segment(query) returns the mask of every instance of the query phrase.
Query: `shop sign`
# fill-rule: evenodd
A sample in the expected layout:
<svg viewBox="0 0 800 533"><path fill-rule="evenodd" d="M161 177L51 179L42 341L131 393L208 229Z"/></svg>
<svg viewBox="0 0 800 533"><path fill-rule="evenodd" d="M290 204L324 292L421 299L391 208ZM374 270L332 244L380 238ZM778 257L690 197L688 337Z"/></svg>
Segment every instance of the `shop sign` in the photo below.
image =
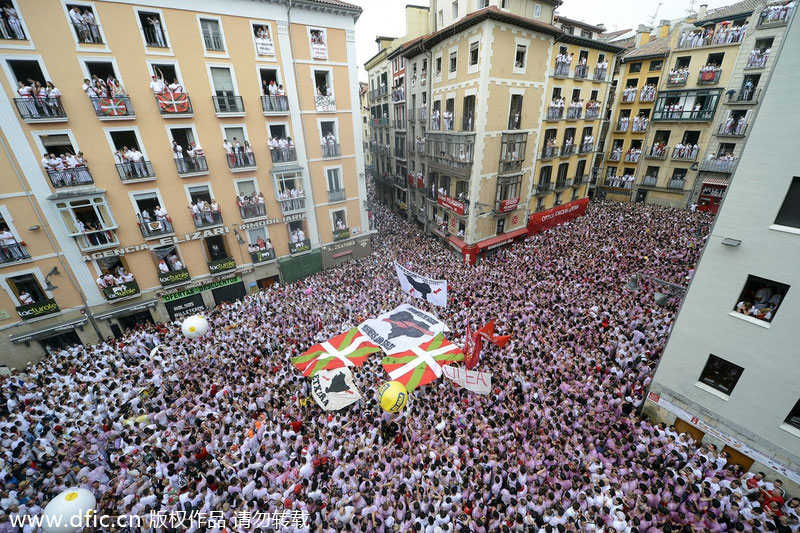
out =
<svg viewBox="0 0 800 533"><path fill-rule="evenodd" d="M235 260L231 257L226 257L221 259L208 262L209 271L213 274L236 268Z"/></svg>
<svg viewBox="0 0 800 533"><path fill-rule="evenodd" d="M118 286L106 287L102 289L105 296L108 301L115 301L141 293L138 284L134 281L128 282Z"/></svg>
<svg viewBox="0 0 800 533"><path fill-rule="evenodd" d="M151 248L172 245L180 243L203 239L208 237L224 235L230 232L229 228L225 226L184 234L182 238L175 236L163 237L156 246L146 243L94 253L89 255L84 255L82 259L86 262L99 259L119 256L143 250L150 250Z"/></svg>
<svg viewBox="0 0 800 533"><path fill-rule="evenodd" d="M24 320L32 319L59 312L61 310L53 298L42 301L16 307L16 310L19 316Z"/></svg>
<svg viewBox="0 0 800 533"><path fill-rule="evenodd" d="M210 290L241 282L241 277L237 276L211 282L205 283L179 291L162 296L162 298L165 303L187 297L201 292L206 290Z"/></svg>
<svg viewBox="0 0 800 533"><path fill-rule="evenodd" d="M165 272L161 272L158 274L159 280L162 286L167 286L188 281L190 277L188 270L184 268L179 270Z"/></svg>

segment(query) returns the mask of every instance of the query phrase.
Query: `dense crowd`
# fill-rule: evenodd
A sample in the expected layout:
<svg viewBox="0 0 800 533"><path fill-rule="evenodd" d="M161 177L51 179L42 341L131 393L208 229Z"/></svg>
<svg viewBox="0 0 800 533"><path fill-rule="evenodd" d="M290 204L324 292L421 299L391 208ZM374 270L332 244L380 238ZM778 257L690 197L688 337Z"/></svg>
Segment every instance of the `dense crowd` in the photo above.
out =
<svg viewBox="0 0 800 533"><path fill-rule="evenodd" d="M9 514L36 514L55 493L76 484L95 493L100 514L150 516L151 512L217 513L227 520L227 531L255 530L240 523L244 513L302 512L308 524L297 531L448 532L552 531L637 533L797 530L798 503L783 493L780 482L745 473L714 446L700 446L673 428L650 422L638 413L679 304L675 297L662 307L653 303L653 287L640 275L641 292L622 288L635 272L686 285L710 225L709 215L640 204L589 205L587 215L500 251L473 267L395 215L380 210L374 213L378 228L371 256L287 285L276 285L209 312L210 332L204 339L186 340L177 321L126 333L121 339L67 349L3 380L0 402L1 532L9 531ZM514 336L507 348L485 347L479 369L493 373L491 395L475 395L442 379L412 392L410 404L398 416L381 412L375 392L387 376L375 355L353 372L364 399L340 412L322 412L310 398L309 382L289 362L291 357L409 299L400 289L393 266L394 259L425 276L449 279L449 307L433 308L420 299L411 303L438 314L453 330L447 337L459 344L467 322L474 329L494 318L498 333ZM164 525L149 525L136 531L177 531ZM206 531L223 531L217 523Z"/></svg>

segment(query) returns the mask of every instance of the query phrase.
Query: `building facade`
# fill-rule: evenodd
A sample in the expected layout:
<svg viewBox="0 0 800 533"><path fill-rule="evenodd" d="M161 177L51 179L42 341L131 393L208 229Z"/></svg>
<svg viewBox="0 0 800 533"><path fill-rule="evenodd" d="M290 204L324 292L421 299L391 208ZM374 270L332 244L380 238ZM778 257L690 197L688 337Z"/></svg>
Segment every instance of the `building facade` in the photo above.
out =
<svg viewBox="0 0 800 533"><path fill-rule="evenodd" d="M786 34L785 45L768 80L762 78L761 105L758 121L749 129L739 161L657 369L644 408L651 415L689 430L696 437L731 452L733 462L764 471L785 481L787 491L795 494L800 486L800 368L794 336L800 317L800 245L800 159L786 155L800 151L799 110L786 108L786 101L796 95L796 73L800 67L800 29L794 21Z"/></svg>
<svg viewBox="0 0 800 533"><path fill-rule="evenodd" d="M26 265L4 262L0 271L0 309L4 309L0 353L14 353L12 365L41 356L42 346L115 335L137 323L163 320L236 298L276 280L288 281L369 252L360 103L353 29L361 9L335 0L200 2L193 10L177 9L172 2L84 1L49 0L41 3L15 2L22 34L0 41L2 130L21 178L11 181L1 203L14 226L12 237L29 245ZM28 195L47 225L19 223L27 214L15 195ZM21 299L37 304L54 300L58 311L33 317ZM49 276L53 257L73 282ZM75 313L96 327L70 328ZM16 280L22 271L33 271L33 277ZM23 228L34 225L43 227L29 234ZM38 88L53 83L57 91Z"/></svg>

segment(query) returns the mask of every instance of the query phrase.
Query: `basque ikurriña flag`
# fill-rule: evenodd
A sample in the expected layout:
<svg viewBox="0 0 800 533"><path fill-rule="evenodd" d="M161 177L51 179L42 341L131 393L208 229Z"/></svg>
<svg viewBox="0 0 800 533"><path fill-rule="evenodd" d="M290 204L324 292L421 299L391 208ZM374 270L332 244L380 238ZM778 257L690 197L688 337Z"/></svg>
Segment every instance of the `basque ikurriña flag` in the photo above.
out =
<svg viewBox="0 0 800 533"><path fill-rule="evenodd" d="M124 116L128 115L128 111L127 106L124 100L119 98L102 98L98 100L98 104L102 113L107 116Z"/></svg>
<svg viewBox="0 0 800 533"><path fill-rule="evenodd" d="M391 380L395 380L401 382L409 392L420 386L430 383L442 376L442 366L455 362L463 361L465 357L460 347L446 340L442 335L438 334L432 339L410 349L385 357L382 361L382 365L389 375Z"/></svg>
<svg viewBox="0 0 800 533"><path fill-rule="evenodd" d="M159 105L162 111L168 113L184 113L189 111L190 107L188 96L186 93L171 93L167 92L156 95Z"/></svg>
<svg viewBox="0 0 800 533"><path fill-rule="evenodd" d="M327 341L313 346L302 355L292 358L291 362L306 376L312 376L319 371L325 369L329 370L344 367L360 366L370 354L379 352L380 348L371 342L355 328L355 327Z"/></svg>

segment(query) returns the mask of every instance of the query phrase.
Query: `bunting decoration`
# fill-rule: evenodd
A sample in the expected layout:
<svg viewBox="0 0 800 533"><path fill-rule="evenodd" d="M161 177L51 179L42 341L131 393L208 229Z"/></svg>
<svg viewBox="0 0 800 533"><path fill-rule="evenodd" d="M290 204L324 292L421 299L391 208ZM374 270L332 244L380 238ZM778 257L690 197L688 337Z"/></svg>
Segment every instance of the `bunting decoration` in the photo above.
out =
<svg viewBox="0 0 800 533"><path fill-rule="evenodd" d="M292 364L307 377L313 376L321 370L331 370L343 367L361 366L369 355L380 351L380 348L371 342L355 328L351 329L327 341L313 346L303 354L291 359Z"/></svg>

